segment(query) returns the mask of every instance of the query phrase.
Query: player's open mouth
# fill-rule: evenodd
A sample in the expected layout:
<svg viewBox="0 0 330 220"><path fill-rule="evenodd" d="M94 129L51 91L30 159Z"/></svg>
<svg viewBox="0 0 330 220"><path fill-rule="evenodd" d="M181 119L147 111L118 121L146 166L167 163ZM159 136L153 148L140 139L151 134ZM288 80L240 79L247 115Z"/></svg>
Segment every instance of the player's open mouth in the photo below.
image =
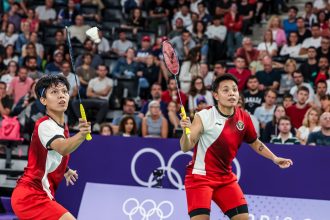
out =
<svg viewBox="0 0 330 220"><path fill-rule="evenodd" d="M59 102L59 104L63 105L63 104L67 103L66 102L62 100L62 101Z"/></svg>

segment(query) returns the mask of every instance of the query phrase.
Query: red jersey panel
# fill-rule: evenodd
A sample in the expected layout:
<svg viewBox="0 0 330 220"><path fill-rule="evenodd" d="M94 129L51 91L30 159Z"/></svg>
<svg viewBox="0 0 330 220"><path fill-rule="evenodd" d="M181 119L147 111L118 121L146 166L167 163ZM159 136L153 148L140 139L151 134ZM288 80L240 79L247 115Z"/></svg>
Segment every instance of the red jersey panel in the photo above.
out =
<svg viewBox="0 0 330 220"><path fill-rule="evenodd" d="M28 163L24 170L24 174L18 181L19 184L25 184L31 186L39 191L43 191L46 192L50 199L54 199L54 194L57 188L63 177L69 160L69 156L63 156L50 148L51 142L58 138L69 138L69 131L67 126L64 127L58 124L52 118L48 116L44 116L36 122L31 142L28 153Z"/></svg>
<svg viewBox="0 0 330 220"><path fill-rule="evenodd" d="M226 117L220 114L215 106L208 109L205 109L197 113L200 117L203 125L203 132L198 142L195 147L193 159L188 166L189 173L209 176L221 174L230 174L232 170L231 162L235 157L240 146L243 141L250 143L254 142L258 137L250 117L248 113L239 108L235 108L235 113L230 117Z"/></svg>

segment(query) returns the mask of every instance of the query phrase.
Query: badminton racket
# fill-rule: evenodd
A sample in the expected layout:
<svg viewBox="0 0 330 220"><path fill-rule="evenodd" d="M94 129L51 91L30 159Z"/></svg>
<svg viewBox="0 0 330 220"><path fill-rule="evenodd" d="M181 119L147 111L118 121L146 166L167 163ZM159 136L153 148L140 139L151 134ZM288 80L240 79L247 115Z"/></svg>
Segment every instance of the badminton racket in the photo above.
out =
<svg viewBox="0 0 330 220"><path fill-rule="evenodd" d="M76 74L74 61L73 56L73 54L71 42L70 31L69 31L67 26L65 27L66 31L67 41L69 49L70 60L71 60L72 71L75 77L75 81L78 88L78 82ZM84 107L83 107L79 90L79 88L78 89L78 97L80 105L79 104L80 110L81 118L87 121L87 119ZM92 140L92 137L90 133L89 132L86 136L86 140L88 141Z"/></svg>
<svg viewBox="0 0 330 220"><path fill-rule="evenodd" d="M184 106L180 95L180 91L178 85L178 81L176 76L178 75L180 69L180 65L175 51L172 45L169 41L166 40L162 42L162 51L164 59L164 62L167 69L174 77L176 82L176 86L181 106L180 109L182 116L183 120L187 118ZM188 135L190 134L190 130L189 128L185 128L185 134Z"/></svg>

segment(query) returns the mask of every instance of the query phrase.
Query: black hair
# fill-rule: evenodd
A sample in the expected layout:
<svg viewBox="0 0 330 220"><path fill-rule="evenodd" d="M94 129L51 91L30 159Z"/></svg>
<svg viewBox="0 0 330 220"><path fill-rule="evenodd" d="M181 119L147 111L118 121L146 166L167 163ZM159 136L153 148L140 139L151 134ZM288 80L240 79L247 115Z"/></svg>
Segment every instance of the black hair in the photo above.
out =
<svg viewBox="0 0 330 220"><path fill-rule="evenodd" d="M292 101L293 99L294 98L292 94L288 93L285 93L283 96L283 100L288 99L286 98L290 98Z"/></svg>
<svg viewBox="0 0 330 220"><path fill-rule="evenodd" d="M216 78L214 81L212 85L212 91L215 92L216 92L219 86L219 85L222 81L229 80L234 81L236 85L238 85L238 81L236 77L230 74L226 74L222 75Z"/></svg>
<svg viewBox="0 0 330 220"><path fill-rule="evenodd" d="M300 91L304 91L308 93L309 95L309 89L305 86L300 86L297 91L298 94Z"/></svg>
<svg viewBox="0 0 330 220"><path fill-rule="evenodd" d="M289 10L293 10L297 13L299 11L297 7L296 6L293 6L289 7Z"/></svg>
<svg viewBox="0 0 330 220"><path fill-rule="evenodd" d="M53 85L56 86L61 83L65 85L68 91L70 89L70 85L66 78L65 77L61 75L56 75L52 74L50 75L46 75L40 79L37 83L35 88L35 92L37 95L38 99L40 99L42 97L46 98L46 93L47 89L53 86Z"/></svg>
<svg viewBox="0 0 330 220"><path fill-rule="evenodd" d="M7 86L6 82L2 81L0 81L0 85L3 84L1 85L5 85L6 88Z"/></svg>
<svg viewBox="0 0 330 220"><path fill-rule="evenodd" d="M259 81L259 80L257 76L255 75L250 75L247 80L248 81L252 79L257 79L258 83Z"/></svg>

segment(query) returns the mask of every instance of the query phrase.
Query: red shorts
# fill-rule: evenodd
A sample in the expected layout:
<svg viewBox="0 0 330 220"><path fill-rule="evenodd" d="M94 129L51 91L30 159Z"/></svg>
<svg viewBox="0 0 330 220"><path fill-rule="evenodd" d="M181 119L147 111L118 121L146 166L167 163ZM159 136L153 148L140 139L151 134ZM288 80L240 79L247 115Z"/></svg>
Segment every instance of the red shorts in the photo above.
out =
<svg viewBox="0 0 330 220"><path fill-rule="evenodd" d="M243 193L239 185L238 186L236 175L232 174L226 176L210 177L201 175L193 174L187 174L185 178L185 187L187 199L188 207L188 212L189 214L193 211L200 209L206 209L210 210L212 200L217 204L224 213L239 206L247 204Z"/></svg>
<svg viewBox="0 0 330 220"><path fill-rule="evenodd" d="M21 220L57 220L61 217L67 212L68 212L65 208L55 201L50 199L46 193L24 184L18 184L12 194L11 201L12 207L17 217Z"/></svg>

